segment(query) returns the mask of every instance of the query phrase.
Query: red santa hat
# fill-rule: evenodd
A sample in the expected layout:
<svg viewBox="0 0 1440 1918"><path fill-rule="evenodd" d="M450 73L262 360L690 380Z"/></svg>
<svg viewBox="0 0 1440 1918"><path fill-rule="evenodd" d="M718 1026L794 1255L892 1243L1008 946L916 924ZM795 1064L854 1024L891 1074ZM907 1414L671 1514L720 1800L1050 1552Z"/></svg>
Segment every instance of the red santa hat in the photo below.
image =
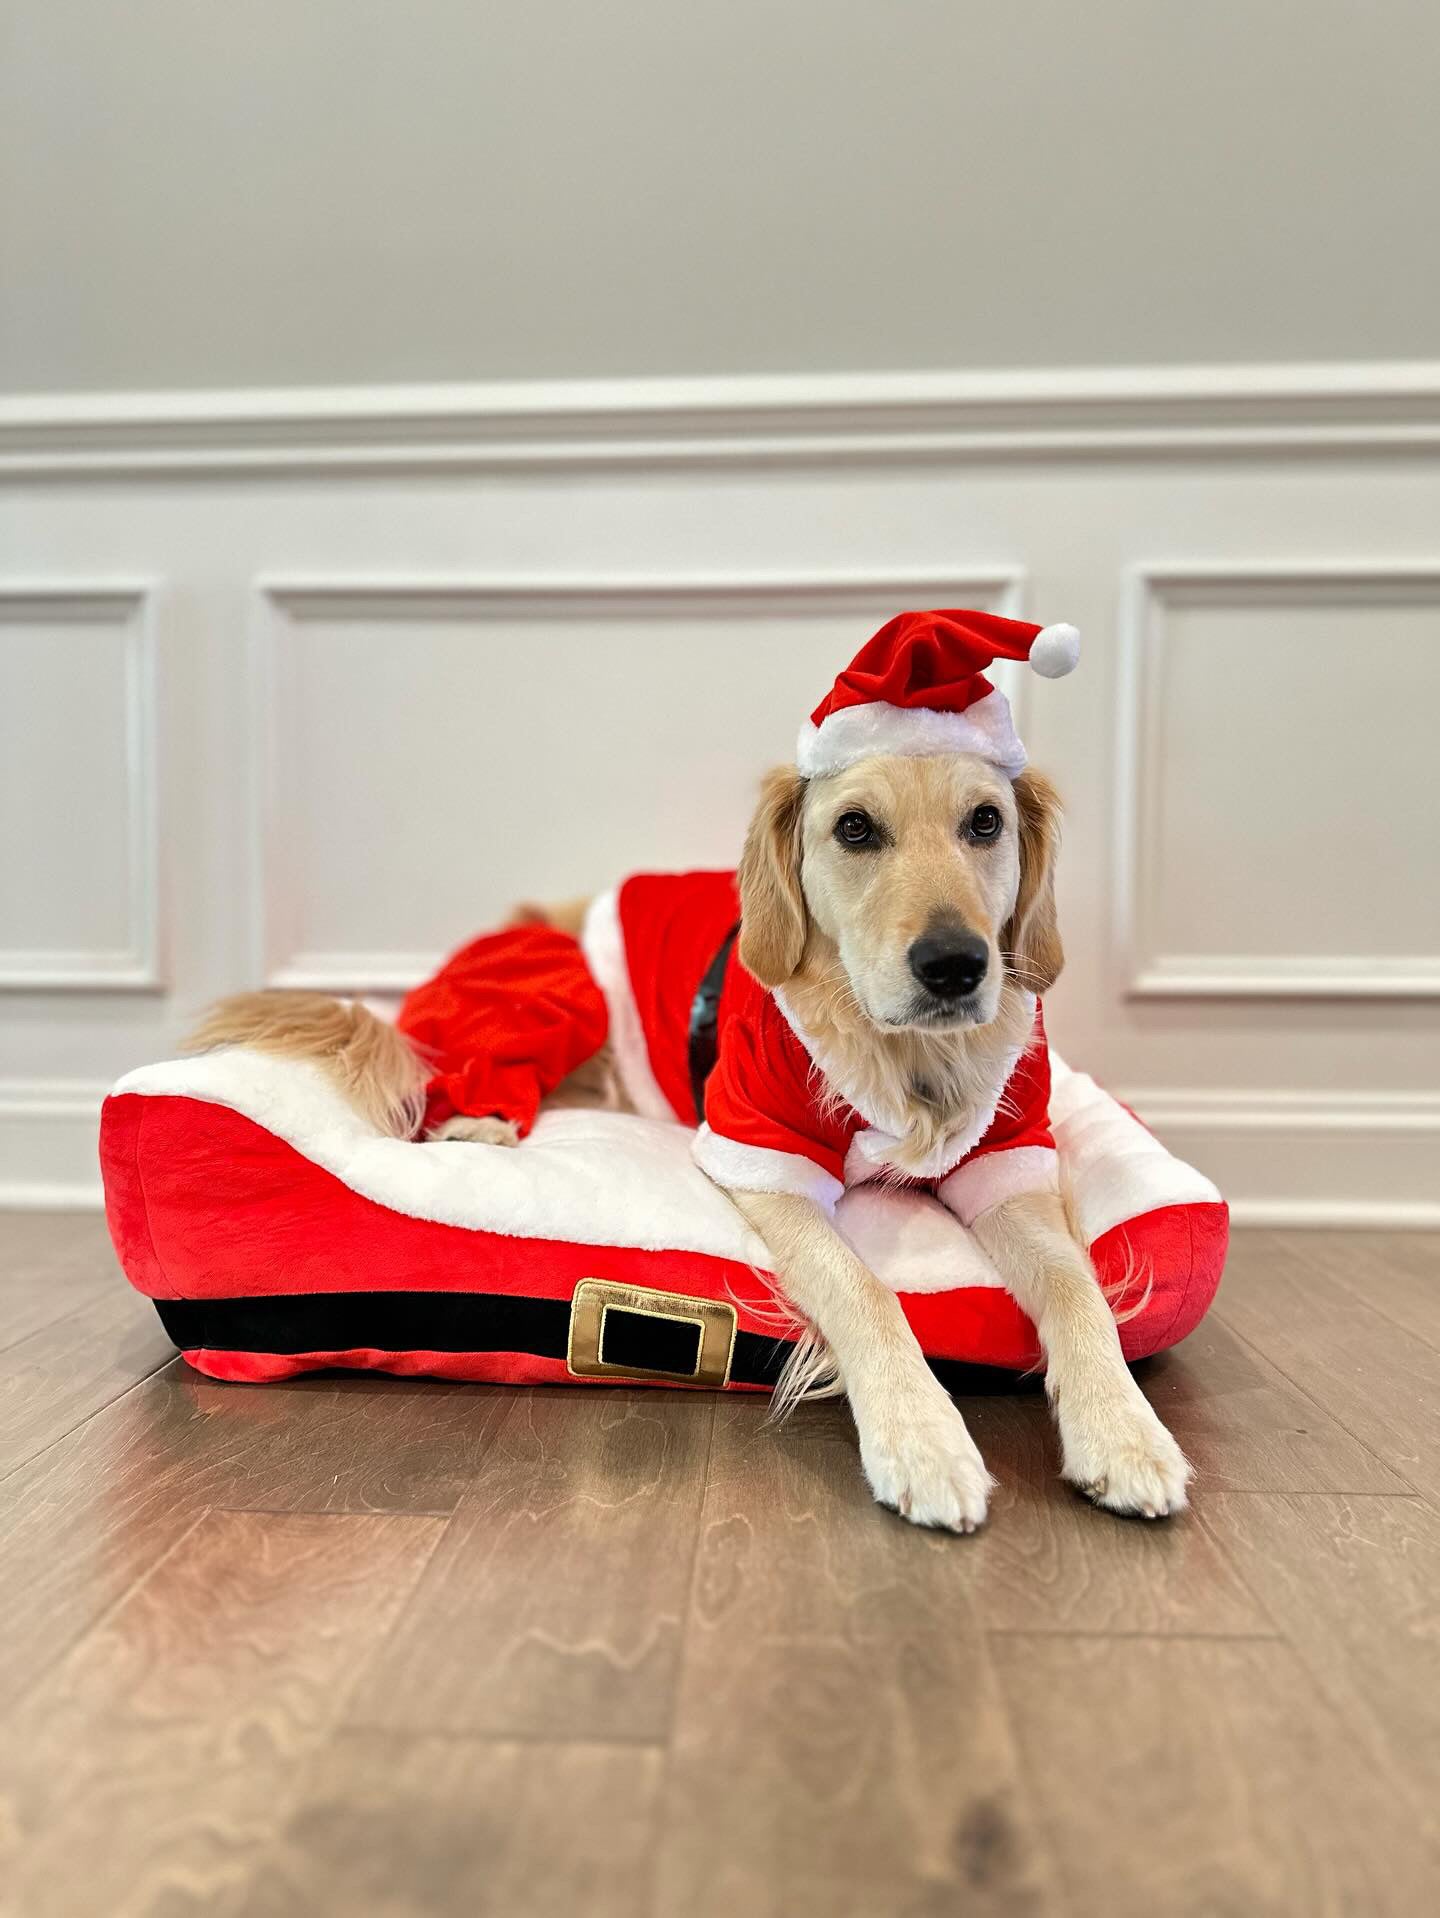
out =
<svg viewBox="0 0 1440 1918"><path fill-rule="evenodd" d="M1026 753L1015 732L1008 700L984 677L984 669L998 660L1024 661L1045 678L1059 678L1072 670L1079 658L1079 632L1070 624L1042 626L981 611L938 610L899 613L872 637L842 673L801 730L796 753L798 769L808 777L831 774L873 755L929 756L958 753L978 754L1014 778L1026 765Z"/></svg>

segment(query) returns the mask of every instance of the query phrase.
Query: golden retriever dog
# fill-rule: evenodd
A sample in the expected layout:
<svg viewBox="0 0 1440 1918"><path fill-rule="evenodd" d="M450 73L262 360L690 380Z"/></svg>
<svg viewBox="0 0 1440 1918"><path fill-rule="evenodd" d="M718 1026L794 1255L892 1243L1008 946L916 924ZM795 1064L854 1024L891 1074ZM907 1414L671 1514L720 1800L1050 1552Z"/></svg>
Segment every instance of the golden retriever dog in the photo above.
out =
<svg viewBox="0 0 1440 1918"><path fill-rule="evenodd" d="M827 1065L888 1122L917 1166L975 1110L990 1110L1033 1017L1032 995L1049 990L1064 963L1053 894L1060 811L1054 787L1033 770L1008 779L982 758L955 756L869 758L831 777L806 781L788 767L771 774L750 830L740 871L743 963L765 984L782 989ZM825 1340L854 1411L864 1468L876 1498L920 1524L970 1532L984 1519L992 1480L954 1403L931 1375L893 1293L874 1277L816 1205L786 1194L735 1192L731 1196L770 1247L787 1296ZM1115 1320L1057 1194L1025 1193L996 1204L969 1227L1039 1334L1061 1443L1063 1476L1108 1510L1155 1518L1183 1508L1190 1468L1124 1363ZM958 1006L918 984L912 960L917 941L936 924L951 927L955 949L984 955L979 984ZM1002 829L980 845L955 829L987 807L1000 813ZM870 824L880 848L859 858L846 842L851 814Z"/></svg>
<svg viewBox="0 0 1440 1918"><path fill-rule="evenodd" d="M1033 1022L1034 997L1051 987L1063 964L1053 894L1060 805L1048 780L1031 770L1011 778L982 756L873 756L825 778L782 767L767 778L739 865L741 963L764 986L782 991L822 1071L899 1139L894 1164L922 1166L936 1146L994 1107ZM877 1500L919 1525L970 1533L984 1521L992 1480L958 1409L931 1372L894 1294L860 1260L820 1204L792 1193L733 1190L730 1197L766 1243L787 1301L809 1330L776 1397L784 1407L831 1370L853 1409L864 1473ZM1109 1511L1159 1518L1184 1507L1190 1467L1125 1366L1115 1319L1057 1192L1024 1192L991 1205L969 1228L1040 1335L1065 1478ZM404 1037L363 1010L311 995L273 992L224 1002L194 1037L196 1046L240 1043L322 1062L357 1106L383 1128L413 1137L426 1074ZM555 1103L620 1103L604 1053L561 1088ZM500 1119L459 1119L444 1126L442 1136L512 1144L517 1132ZM576 928L582 908L522 908L519 918Z"/></svg>

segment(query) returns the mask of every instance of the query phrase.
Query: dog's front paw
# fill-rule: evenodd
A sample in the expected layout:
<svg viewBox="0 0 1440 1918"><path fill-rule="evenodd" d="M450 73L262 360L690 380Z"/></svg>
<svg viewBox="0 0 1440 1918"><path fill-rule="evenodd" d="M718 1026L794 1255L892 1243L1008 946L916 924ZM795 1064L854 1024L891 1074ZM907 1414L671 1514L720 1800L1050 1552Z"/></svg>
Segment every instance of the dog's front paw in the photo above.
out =
<svg viewBox="0 0 1440 1918"><path fill-rule="evenodd" d="M1063 1459L1062 1475L1100 1507L1121 1514L1157 1519L1185 1509L1192 1470L1181 1449L1132 1380L1127 1390L1101 1394L1082 1403L1061 1399L1057 1409Z"/></svg>
<svg viewBox="0 0 1440 1918"><path fill-rule="evenodd" d="M918 1525L965 1533L973 1532L985 1519L993 1481L959 1413L944 1397L932 1401L905 1405L861 1427L861 1456L865 1474L877 1501Z"/></svg>
<svg viewBox="0 0 1440 1918"><path fill-rule="evenodd" d="M457 1114L427 1135L433 1141L460 1141L513 1147L519 1144L519 1132L516 1123L496 1117L476 1118Z"/></svg>

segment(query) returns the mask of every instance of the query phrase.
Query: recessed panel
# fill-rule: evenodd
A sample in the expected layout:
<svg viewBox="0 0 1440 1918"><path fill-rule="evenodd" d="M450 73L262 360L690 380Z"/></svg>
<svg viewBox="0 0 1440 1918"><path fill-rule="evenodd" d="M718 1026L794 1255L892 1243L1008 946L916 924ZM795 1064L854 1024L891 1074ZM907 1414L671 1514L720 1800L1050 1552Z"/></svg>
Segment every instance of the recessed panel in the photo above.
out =
<svg viewBox="0 0 1440 1918"><path fill-rule="evenodd" d="M38 988L143 983L150 967L147 783L145 720L136 599L61 593L0 598L0 983Z"/></svg>
<svg viewBox="0 0 1440 1918"><path fill-rule="evenodd" d="M631 871L734 866L764 769L793 757L798 724L894 602L843 608L738 604L700 613L679 606L494 610L484 599L448 598L439 606L414 597L365 595L290 599L274 637L272 716L276 745L267 873L271 974L380 985L498 921L520 900L561 901L595 893Z"/></svg>
<svg viewBox="0 0 1440 1918"><path fill-rule="evenodd" d="M1139 776L1135 793L1137 984L1144 989L1368 993L1440 990L1440 779L1435 768L1434 727L1440 708L1440 584L1321 579L1306 581L1158 584L1141 660Z"/></svg>

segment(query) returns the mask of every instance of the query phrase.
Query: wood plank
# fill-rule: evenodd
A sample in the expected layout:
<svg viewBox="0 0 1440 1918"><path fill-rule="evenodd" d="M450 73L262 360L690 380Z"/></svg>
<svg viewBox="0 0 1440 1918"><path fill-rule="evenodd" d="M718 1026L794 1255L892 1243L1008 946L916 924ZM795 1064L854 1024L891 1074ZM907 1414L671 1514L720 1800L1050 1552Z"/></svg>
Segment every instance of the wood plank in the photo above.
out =
<svg viewBox="0 0 1440 1918"><path fill-rule="evenodd" d="M1391 1232L1322 1232L1281 1236L1281 1248L1295 1260L1315 1263L1354 1296L1413 1335L1440 1349L1440 1235Z"/></svg>
<svg viewBox="0 0 1440 1918"><path fill-rule="evenodd" d="M129 1288L118 1269L103 1218L92 1214L0 1213L0 1354L46 1326L85 1310L99 1297Z"/></svg>
<svg viewBox="0 0 1440 1918"><path fill-rule="evenodd" d="M922 1532L875 1506L862 1480L848 1412L838 1404L805 1406L780 1434L765 1426L765 1406L731 1399L718 1406L704 1522L659 1842L656 1911L694 1918L772 1918L815 1910L835 1918L896 1912L1039 1914L1058 1909L1049 1860L1022 1788L1012 1741L970 1597L976 1540Z"/></svg>
<svg viewBox="0 0 1440 1918"><path fill-rule="evenodd" d="M668 1732L714 1406L711 1396L658 1390L560 1389L516 1396L402 1625L355 1702L355 1721L414 1731L443 1729L498 1738L656 1739Z"/></svg>
<svg viewBox="0 0 1440 1918"><path fill-rule="evenodd" d="M34 1272L48 1277L58 1270L73 1272L84 1270L104 1275L110 1282L127 1285L115 1258L104 1216L98 1212L58 1211L0 1211L0 1284L8 1273L23 1277Z"/></svg>
<svg viewBox="0 0 1440 1918"><path fill-rule="evenodd" d="M119 1285L112 1291L96 1297L81 1314L59 1318L0 1353L0 1479L36 1455L173 1358L175 1348L162 1329L150 1301Z"/></svg>
<svg viewBox="0 0 1440 1918"><path fill-rule="evenodd" d="M1404 1493L1411 1488L1312 1395L1300 1389L1232 1328L1221 1312L1234 1294L1227 1278L1219 1306L1179 1348L1138 1368L1142 1386L1196 1468L1196 1497L1208 1490L1374 1492Z"/></svg>
<svg viewBox="0 0 1440 1918"><path fill-rule="evenodd" d="M1315 1684L1369 1746L1393 1793L1410 1797L1417 1816L1435 1828L1440 1814L1440 1518L1417 1498L1346 1498L1313 1495L1219 1495L1206 1502L1204 1520L1304 1661Z"/></svg>
<svg viewBox="0 0 1440 1918"><path fill-rule="evenodd" d="M1024 1631L1258 1634L1272 1628L1211 1534L1189 1512L1163 1524L1140 1523L1098 1510L1059 1478L1059 1448L1047 1405L1039 1396L995 1396L962 1400L962 1411L990 1469L1000 1481L989 1522L965 1554L970 1596L979 1620L988 1631ZM1210 1493L1203 1484L1196 1494L1202 1508Z"/></svg>
<svg viewBox="0 0 1440 1918"><path fill-rule="evenodd" d="M369 1656L407 1597L447 1521L425 1518L215 1513L204 1516L118 1609L84 1637L7 1725L0 1747L0 1881L18 1918L68 1918L97 1909L97 1874L103 1879L103 1907L112 1911L223 1907L292 1802L301 1766L323 1741Z"/></svg>
<svg viewBox="0 0 1440 1918"><path fill-rule="evenodd" d="M1297 1256L1272 1244L1258 1261L1243 1252L1226 1286L1219 1309L1224 1321L1345 1427L1408 1486L1440 1502L1440 1352L1376 1312L1328 1276L1313 1257ZM1366 1487L1312 1487L1357 1491Z"/></svg>
<svg viewBox="0 0 1440 1918"><path fill-rule="evenodd" d="M644 1745L508 1743L385 1732L348 1731L337 1736L311 1764L284 1830L253 1869L236 1907L237 1918L312 1918L315 1913L466 1914L466 1918L639 1918L648 1910L649 1872L662 1753Z"/></svg>
<svg viewBox="0 0 1440 1918"><path fill-rule="evenodd" d="M231 1386L204 1379L178 1361L114 1403L0 1484L0 1611L8 1627L0 1637L0 1712L22 1694L106 1608L117 1602L206 1506L270 1509L448 1511L474 1479L507 1394L502 1389L381 1380L304 1380L281 1386Z"/></svg>
<svg viewBox="0 0 1440 1918"><path fill-rule="evenodd" d="M1406 1918L1433 1908L1437 1860L1404 1801L1397 1800L1291 1649L1276 1642L1214 1639L1012 1637L992 1640L993 1652L1027 1765L1076 1911L1114 1918L1215 1918L1215 1914L1309 1918L1321 1913Z"/></svg>

